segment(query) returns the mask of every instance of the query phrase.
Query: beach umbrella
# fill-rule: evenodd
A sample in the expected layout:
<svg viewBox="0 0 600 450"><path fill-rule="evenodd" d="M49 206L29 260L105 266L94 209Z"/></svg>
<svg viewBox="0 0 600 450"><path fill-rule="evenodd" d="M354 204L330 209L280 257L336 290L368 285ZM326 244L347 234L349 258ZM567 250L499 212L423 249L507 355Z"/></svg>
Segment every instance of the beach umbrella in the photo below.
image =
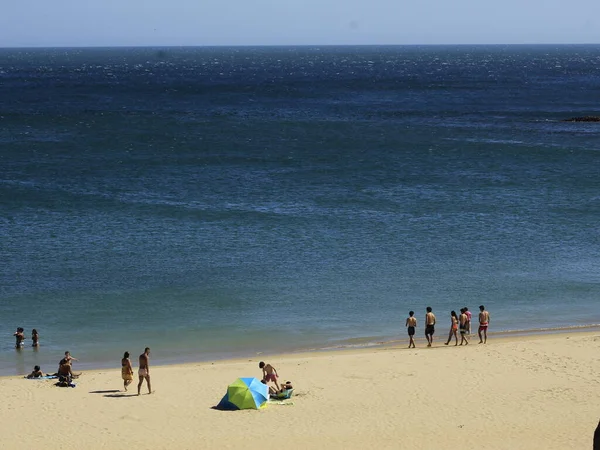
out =
<svg viewBox="0 0 600 450"><path fill-rule="evenodd" d="M239 378L227 387L227 401L239 409L258 409L262 406L265 405L268 399L268 387L256 378Z"/></svg>

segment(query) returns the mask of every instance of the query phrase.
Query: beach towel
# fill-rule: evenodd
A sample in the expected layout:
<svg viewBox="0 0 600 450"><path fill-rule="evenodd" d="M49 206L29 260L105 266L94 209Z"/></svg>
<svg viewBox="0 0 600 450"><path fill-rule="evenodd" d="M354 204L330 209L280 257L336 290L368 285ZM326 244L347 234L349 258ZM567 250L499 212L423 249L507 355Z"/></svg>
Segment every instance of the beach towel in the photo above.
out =
<svg viewBox="0 0 600 450"><path fill-rule="evenodd" d="M40 380L57 379L58 377L59 376L51 375L46 375L46 376L34 378L28 378L26 375L24 378L32 380Z"/></svg>

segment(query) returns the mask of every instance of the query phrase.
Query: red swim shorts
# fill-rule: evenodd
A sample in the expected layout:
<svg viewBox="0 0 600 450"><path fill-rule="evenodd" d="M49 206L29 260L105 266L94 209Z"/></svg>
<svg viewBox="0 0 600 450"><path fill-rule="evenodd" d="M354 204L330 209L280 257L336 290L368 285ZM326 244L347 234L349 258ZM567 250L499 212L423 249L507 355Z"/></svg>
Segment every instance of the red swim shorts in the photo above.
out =
<svg viewBox="0 0 600 450"><path fill-rule="evenodd" d="M271 381L275 382L277 378L277 376L276 375L272 373L273 374L267 374L265 378L266 383L267 382Z"/></svg>

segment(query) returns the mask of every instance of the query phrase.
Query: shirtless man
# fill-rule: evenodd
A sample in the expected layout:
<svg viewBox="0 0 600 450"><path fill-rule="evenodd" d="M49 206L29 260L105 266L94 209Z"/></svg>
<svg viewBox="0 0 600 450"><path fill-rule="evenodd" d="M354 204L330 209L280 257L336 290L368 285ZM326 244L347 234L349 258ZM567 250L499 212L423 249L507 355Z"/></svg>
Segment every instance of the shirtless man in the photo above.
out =
<svg viewBox="0 0 600 450"><path fill-rule="evenodd" d="M467 332L468 334L469 326L469 319L467 313L467 308L463 308L459 317L459 327L461 338L460 346L461 345L468 345L468 340L466 337Z"/></svg>
<svg viewBox="0 0 600 450"><path fill-rule="evenodd" d="M480 340L479 344L483 343L487 343L487 331L490 321L490 316L489 312L484 309L486 308L482 305L478 307L480 308L479 318L479 326L478 333ZM481 336L483 332L483 337Z"/></svg>
<svg viewBox="0 0 600 450"><path fill-rule="evenodd" d="M410 339L408 348L415 348L414 336L415 334L415 329L417 325L417 320L414 316L414 311L410 311L409 316L406 320L405 326L407 327L408 334Z"/></svg>
<svg viewBox="0 0 600 450"><path fill-rule="evenodd" d="M142 355L139 356L139 367L138 374L139 378L138 391L138 395L140 395L141 388L143 383L144 379L146 380L148 389L148 393L152 394L151 387L149 368L149 360L150 348L147 347Z"/></svg>
<svg viewBox="0 0 600 450"><path fill-rule="evenodd" d="M63 360L61 360L57 374L59 377L64 377L67 381L69 383L71 382L73 378L77 378L82 374L80 373L76 373L72 372L72 368L70 360L66 362L63 358Z"/></svg>
<svg viewBox="0 0 600 450"><path fill-rule="evenodd" d="M433 342L433 337L435 330L436 318L432 311L431 306L426 308L427 311L425 319L425 336L429 345L426 346L431 347Z"/></svg>
<svg viewBox="0 0 600 450"><path fill-rule="evenodd" d="M270 381L274 381L277 391L281 389L279 385L277 380L278 376L276 369L270 364L266 364L266 363L261 361L259 364L259 368L263 370L263 380L267 383Z"/></svg>
<svg viewBox="0 0 600 450"><path fill-rule="evenodd" d="M20 350L24 344L25 337L24 334L24 329L20 326L13 335L16 339L16 346L15 348Z"/></svg>

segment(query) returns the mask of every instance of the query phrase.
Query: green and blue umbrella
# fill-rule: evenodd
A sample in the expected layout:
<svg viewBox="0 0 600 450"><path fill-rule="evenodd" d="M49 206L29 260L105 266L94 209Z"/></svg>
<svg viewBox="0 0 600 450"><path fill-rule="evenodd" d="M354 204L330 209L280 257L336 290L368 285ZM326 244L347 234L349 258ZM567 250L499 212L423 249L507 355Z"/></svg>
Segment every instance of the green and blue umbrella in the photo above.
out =
<svg viewBox="0 0 600 450"><path fill-rule="evenodd" d="M223 409L233 410L242 409L258 409L264 406L268 400L268 387L256 378L239 378L228 386L227 393L216 408Z"/></svg>

